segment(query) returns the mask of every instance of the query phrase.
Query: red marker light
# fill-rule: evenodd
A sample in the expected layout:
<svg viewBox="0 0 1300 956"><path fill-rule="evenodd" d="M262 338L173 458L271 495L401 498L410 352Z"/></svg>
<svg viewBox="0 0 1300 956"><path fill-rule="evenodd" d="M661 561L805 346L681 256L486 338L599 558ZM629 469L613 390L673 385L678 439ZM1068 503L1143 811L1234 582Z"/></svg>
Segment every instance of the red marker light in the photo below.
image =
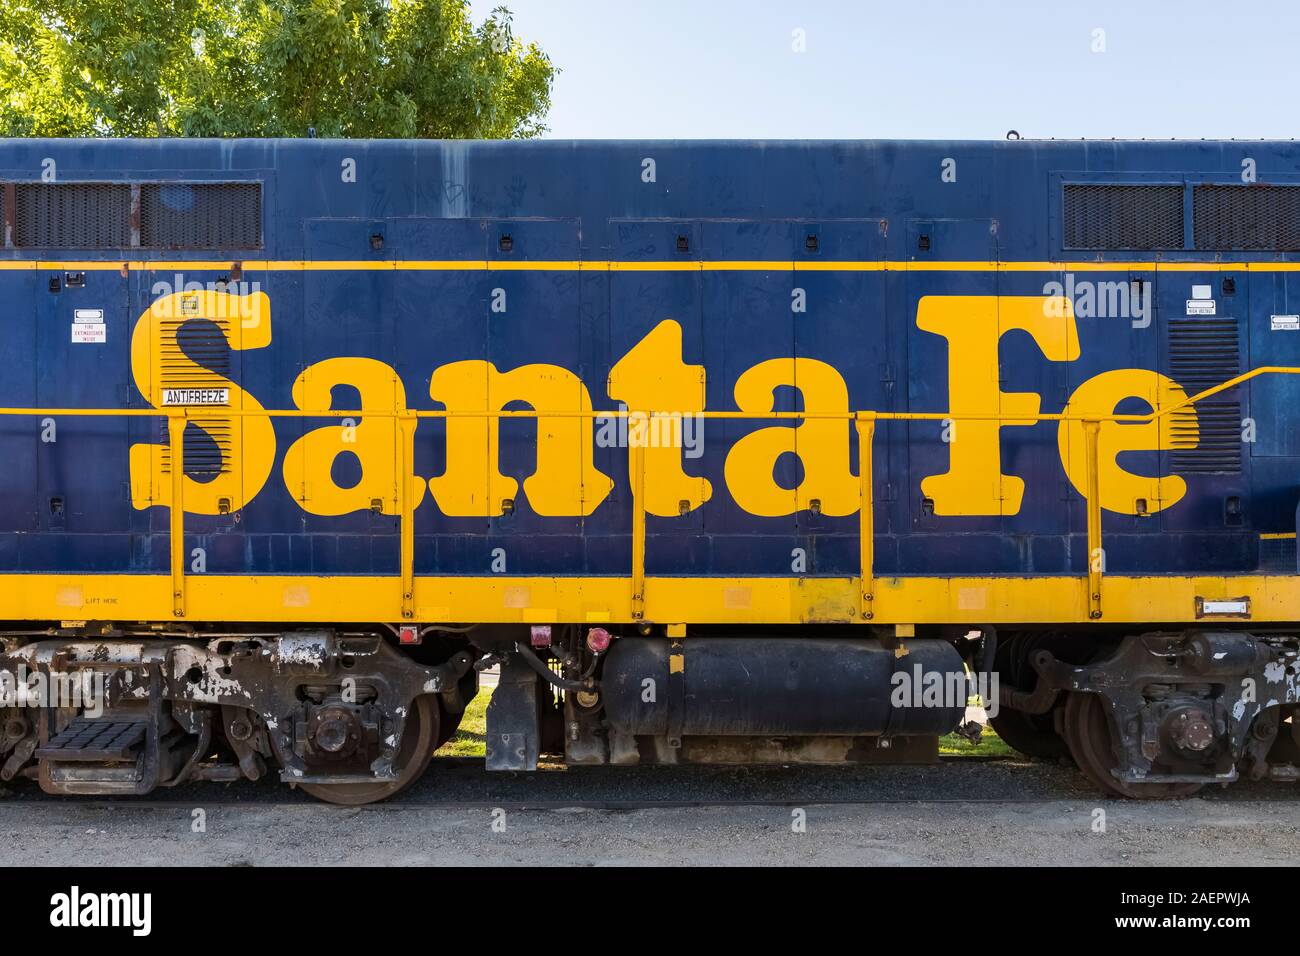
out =
<svg viewBox="0 0 1300 956"><path fill-rule="evenodd" d="M610 633L604 628L597 627L591 629L588 633L586 640L588 648L594 653L598 654L603 652L608 649L612 639Z"/></svg>
<svg viewBox="0 0 1300 956"><path fill-rule="evenodd" d="M422 642L418 625L399 625L399 645L418 645Z"/></svg>
<svg viewBox="0 0 1300 956"><path fill-rule="evenodd" d="M552 642L552 629L550 625L533 625L531 628L531 644L533 648L550 647Z"/></svg>

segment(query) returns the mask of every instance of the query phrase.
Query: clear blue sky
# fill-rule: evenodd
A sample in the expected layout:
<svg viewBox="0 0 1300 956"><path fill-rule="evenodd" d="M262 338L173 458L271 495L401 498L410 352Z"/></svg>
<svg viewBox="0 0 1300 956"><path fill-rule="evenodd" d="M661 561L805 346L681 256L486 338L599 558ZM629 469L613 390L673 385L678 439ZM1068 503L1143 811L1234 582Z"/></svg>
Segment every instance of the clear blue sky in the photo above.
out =
<svg viewBox="0 0 1300 956"><path fill-rule="evenodd" d="M1033 137L1291 137L1300 135L1300 4L1293 0L1131 0L1122 3L1093 0L928 0L784 2L741 0L473 0L473 15L480 20L501 1L513 11L518 35L538 42L561 68L549 121L552 138L1001 138L1010 127ZM796 29L807 37L804 53L791 49ZM1104 30L1105 52L1093 52L1097 29Z"/></svg>

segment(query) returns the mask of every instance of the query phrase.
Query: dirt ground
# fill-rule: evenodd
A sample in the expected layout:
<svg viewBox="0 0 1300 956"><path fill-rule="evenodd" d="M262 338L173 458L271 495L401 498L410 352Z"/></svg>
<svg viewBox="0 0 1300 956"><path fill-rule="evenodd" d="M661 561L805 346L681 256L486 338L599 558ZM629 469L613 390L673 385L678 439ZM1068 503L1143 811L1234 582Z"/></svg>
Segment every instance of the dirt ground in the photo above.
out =
<svg viewBox="0 0 1300 956"><path fill-rule="evenodd" d="M310 802L270 784L174 791L161 803L50 799L23 787L0 798L0 858L7 865L513 865L843 865L847 864L1040 865L1048 864L1169 865L1295 864L1300 861L1300 800L1292 789L1226 790L1179 802L1111 801L1078 785L1069 769L994 761L930 768L867 768L844 773L792 768L767 772L688 769L581 774L559 773L497 777L471 766L435 773L393 804L346 810ZM632 799L658 803L634 810L623 804Z"/></svg>

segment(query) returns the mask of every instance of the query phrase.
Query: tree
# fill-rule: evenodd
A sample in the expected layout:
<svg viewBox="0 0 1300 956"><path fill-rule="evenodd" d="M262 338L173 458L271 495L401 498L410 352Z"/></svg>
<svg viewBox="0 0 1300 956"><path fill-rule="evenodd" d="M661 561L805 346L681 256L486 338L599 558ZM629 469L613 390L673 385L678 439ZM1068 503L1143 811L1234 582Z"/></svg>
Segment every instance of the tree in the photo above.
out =
<svg viewBox="0 0 1300 956"><path fill-rule="evenodd" d="M545 52L514 37L510 12L500 6L478 27L471 22L465 0L0 0L0 136L301 136L312 126L323 137L521 138L541 134L556 71Z"/></svg>

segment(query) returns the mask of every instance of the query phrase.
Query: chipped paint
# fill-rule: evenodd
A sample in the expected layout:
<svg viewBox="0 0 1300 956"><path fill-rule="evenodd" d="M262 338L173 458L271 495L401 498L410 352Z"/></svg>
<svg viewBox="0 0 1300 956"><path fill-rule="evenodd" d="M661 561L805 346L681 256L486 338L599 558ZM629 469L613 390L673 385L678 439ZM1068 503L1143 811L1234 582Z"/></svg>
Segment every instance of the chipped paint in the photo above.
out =
<svg viewBox="0 0 1300 956"><path fill-rule="evenodd" d="M219 703L250 702L251 696L236 679L221 672L227 665L223 658L213 656L204 649L185 644L177 644L172 651L172 679L186 688L186 694L192 700L215 704ZM196 683L189 678L189 672L196 669L202 674Z"/></svg>
<svg viewBox="0 0 1300 956"><path fill-rule="evenodd" d="M285 635L280 638L276 655L277 662L282 668L286 667L316 669L322 669L329 655L326 639L323 634L313 633L305 635Z"/></svg>

